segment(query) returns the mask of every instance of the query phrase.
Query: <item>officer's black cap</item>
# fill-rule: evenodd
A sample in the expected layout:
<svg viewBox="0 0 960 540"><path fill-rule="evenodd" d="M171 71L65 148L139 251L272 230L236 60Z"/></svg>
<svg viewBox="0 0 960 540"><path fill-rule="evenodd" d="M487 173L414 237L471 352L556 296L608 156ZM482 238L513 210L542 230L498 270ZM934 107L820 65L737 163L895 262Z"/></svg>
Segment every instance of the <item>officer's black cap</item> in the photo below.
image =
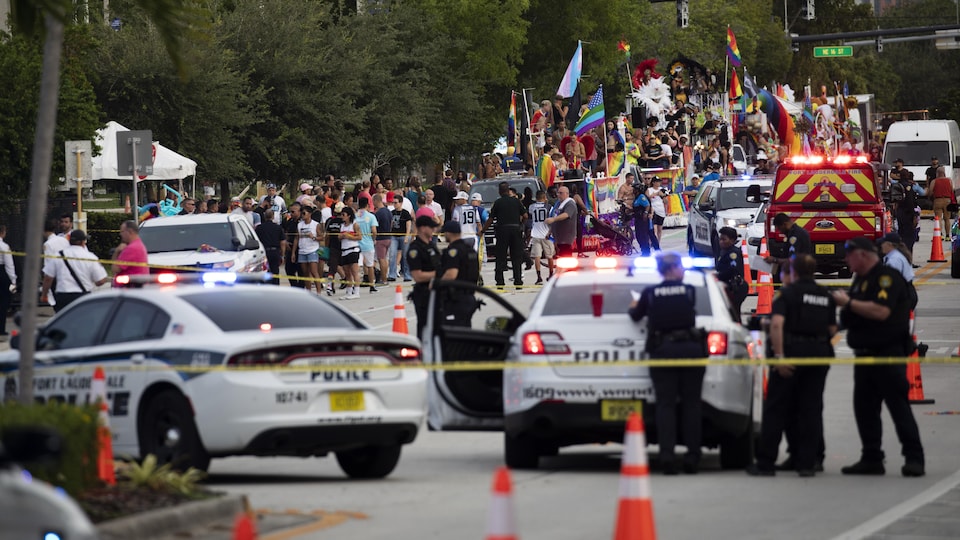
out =
<svg viewBox="0 0 960 540"><path fill-rule="evenodd" d="M889 242L894 244L898 244L902 243L902 237L896 232L890 232L878 240L877 243L879 245L885 242Z"/></svg>
<svg viewBox="0 0 960 540"><path fill-rule="evenodd" d="M460 223L455 221L447 221L442 227L441 232L446 233L452 233L459 234L462 232Z"/></svg>
<svg viewBox="0 0 960 540"><path fill-rule="evenodd" d="M436 227L437 225L436 221L432 218L428 216L418 216L415 223L416 227Z"/></svg>
<svg viewBox="0 0 960 540"><path fill-rule="evenodd" d="M866 237L855 237L846 241L845 246L845 251L850 252L856 250L861 250L876 253L876 245Z"/></svg>

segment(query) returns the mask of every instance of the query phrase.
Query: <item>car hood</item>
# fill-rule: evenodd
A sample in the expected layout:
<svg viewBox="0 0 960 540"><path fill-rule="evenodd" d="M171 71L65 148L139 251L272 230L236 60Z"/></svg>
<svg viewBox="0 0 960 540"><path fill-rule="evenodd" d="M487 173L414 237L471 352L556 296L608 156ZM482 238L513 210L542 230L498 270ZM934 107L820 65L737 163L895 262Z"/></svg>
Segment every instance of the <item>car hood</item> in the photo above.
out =
<svg viewBox="0 0 960 540"><path fill-rule="evenodd" d="M717 212L717 217L720 219L735 219L739 221L752 220L757 213L757 208L733 208L722 210Z"/></svg>
<svg viewBox="0 0 960 540"><path fill-rule="evenodd" d="M231 261L234 261L238 256L240 252L230 251L217 251L211 252L189 251L177 251L171 252L152 253L148 254L148 261L151 265L174 266L186 266L209 265Z"/></svg>

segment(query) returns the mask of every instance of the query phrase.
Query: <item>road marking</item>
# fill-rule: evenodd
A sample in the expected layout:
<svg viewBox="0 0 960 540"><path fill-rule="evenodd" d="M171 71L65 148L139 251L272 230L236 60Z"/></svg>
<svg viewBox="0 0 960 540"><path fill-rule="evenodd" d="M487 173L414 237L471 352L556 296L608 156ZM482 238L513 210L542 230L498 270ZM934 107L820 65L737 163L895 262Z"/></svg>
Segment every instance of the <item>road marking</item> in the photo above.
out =
<svg viewBox="0 0 960 540"><path fill-rule="evenodd" d="M946 268L947 262L941 262L939 263L928 263L921 268L919 272L915 273L915 277L914 281L922 284L928 281Z"/></svg>
<svg viewBox="0 0 960 540"><path fill-rule="evenodd" d="M897 505L856 527L834 538L833 540L850 540L861 539L878 532L910 513L938 498L960 484L960 470L910 499Z"/></svg>
<svg viewBox="0 0 960 540"><path fill-rule="evenodd" d="M363 513L342 511L329 512L323 511L318 511L310 513L320 518L317 521L278 532L262 536L260 540L288 540L296 538L306 534L330 528L342 524L351 519L366 519L369 517Z"/></svg>

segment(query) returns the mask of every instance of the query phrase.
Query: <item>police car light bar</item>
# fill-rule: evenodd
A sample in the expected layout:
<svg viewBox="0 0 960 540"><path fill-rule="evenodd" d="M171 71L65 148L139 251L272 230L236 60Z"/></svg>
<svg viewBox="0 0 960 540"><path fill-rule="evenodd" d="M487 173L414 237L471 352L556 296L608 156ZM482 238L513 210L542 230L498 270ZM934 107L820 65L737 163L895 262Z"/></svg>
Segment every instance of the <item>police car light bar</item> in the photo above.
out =
<svg viewBox="0 0 960 540"><path fill-rule="evenodd" d="M793 165L821 165L825 163L831 163L835 165L848 165L852 163L863 164L870 162L866 156L853 156L846 154L835 156L832 160L827 160L826 156L818 155L804 155L790 156L786 158L786 163Z"/></svg>
<svg viewBox="0 0 960 540"><path fill-rule="evenodd" d="M559 257L555 263L557 268L561 270L570 270L577 269L579 265L578 259L571 257Z"/></svg>
<svg viewBox="0 0 960 540"><path fill-rule="evenodd" d="M168 272L156 274L122 275L115 277L114 281L115 287L139 287L145 285L199 284L207 286L224 285L230 285L238 283L262 283L270 281L273 277L270 272L239 273L235 272L212 271L199 273L178 273Z"/></svg>
<svg viewBox="0 0 960 540"><path fill-rule="evenodd" d="M574 270L580 268L580 264L577 258L573 257L559 257L555 263L557 268L561 270ZM618 262L616 258L612 257L598 257L593 260L595 268L599 270L614 269L618 268Z"/></svg>
<svg viewBox="0 0 960 540"><path fill-rule="evenodd" d="M712 258L706 257L681 257L683 267L686 269L713 269L715 266L715 262ZM634 268L642 270L649 270L657 268L656 257L636 257L633 263Z"/></svg>

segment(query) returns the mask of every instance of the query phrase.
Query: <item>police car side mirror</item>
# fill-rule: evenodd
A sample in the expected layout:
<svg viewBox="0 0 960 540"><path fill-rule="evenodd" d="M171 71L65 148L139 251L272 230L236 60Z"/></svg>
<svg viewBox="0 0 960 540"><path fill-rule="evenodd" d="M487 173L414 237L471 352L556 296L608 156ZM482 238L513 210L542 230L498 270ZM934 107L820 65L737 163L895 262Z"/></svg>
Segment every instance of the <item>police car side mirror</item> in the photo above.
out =
<svg viewBox="0 0 960 540"><path fill-rule="evenodd" d="M956 158L952 166L952 167L956 168L960 168L960 157L959 157L957 158Z"/></svg>
<svg viewBox="0 0 960 540"><path fill-rule="evenodd" d="M250 238L247 242L245 246L246 251L247 250L255 250L259 249L260 245L259 242L255 239Z"/></svg>
<svg viewBox="0 0 960 540"><path fill-rule="evenodd" d="M701 202L698 207L702 211L707 211L712 210L714 209L714 205L713 201L704 201L706 202Z"/></svg>

